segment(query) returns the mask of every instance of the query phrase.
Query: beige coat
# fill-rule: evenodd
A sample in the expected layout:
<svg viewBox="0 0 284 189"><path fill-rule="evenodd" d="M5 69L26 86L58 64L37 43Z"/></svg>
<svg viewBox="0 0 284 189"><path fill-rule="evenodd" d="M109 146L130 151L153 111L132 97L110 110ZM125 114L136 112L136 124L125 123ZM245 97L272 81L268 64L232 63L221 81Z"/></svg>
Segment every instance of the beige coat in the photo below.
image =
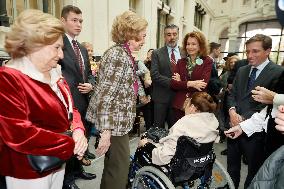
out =
<svg viewBox="0 0 284 189"><path fill-rule="evenodd" d="M188 136L194 138L197 142L201 143L218 142L219 140L219 133L217 129L219 125L218 121L213 113L202 112L204 113L199 113L187 115L182 118L176 122L174 126L169 130L169 135L161 139L158 144L154 144L158 147L152 151L152 162L157 165L162 165L170 163L171 160L175 153L176 149L177 141L180 136Z"/></svg>

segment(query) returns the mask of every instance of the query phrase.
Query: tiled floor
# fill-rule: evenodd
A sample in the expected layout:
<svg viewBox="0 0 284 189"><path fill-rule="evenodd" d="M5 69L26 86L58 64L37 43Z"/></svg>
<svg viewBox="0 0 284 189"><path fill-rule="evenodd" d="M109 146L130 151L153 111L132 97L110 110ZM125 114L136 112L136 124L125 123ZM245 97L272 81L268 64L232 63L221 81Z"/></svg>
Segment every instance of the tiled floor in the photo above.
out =
<svg viewBox="0 0 284 189"><path fill-rule="evenodd" d="M87 181L89 180L77 180L76 182L80 189L99 189L100 182L103 168L103 161L104 157L100 157L92 161L92 165L84 168L88 172L95 173L97 176L97 178L93 180ZM226 168L226 156L220 155L220 152L224 149L225 149L226 144L224 143L220 143L222 144L215 144L214 147L215 152L217 156L217 158ZM133 137L130 142L130 147L132 155L135 152L139 138L137 137ZM240 189L243 189L243 185L247 172L247 166L243 165L242 164L241 176L241 180ZM90 151L94 153L94 148L93 143L94 145L94 140L95 139L91 138L90 145Z"/></svg>

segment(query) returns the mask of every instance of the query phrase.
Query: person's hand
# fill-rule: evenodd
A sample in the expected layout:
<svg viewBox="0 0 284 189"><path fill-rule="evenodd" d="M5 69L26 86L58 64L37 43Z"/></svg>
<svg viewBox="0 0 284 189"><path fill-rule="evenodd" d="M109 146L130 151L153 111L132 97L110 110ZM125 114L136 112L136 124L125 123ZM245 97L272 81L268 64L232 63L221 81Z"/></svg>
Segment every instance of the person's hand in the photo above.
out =
<svg viewBox="0 0 284 189"><path fill-rule="evenodd" d="M77 157L79 160L83 158L84 154L87 149L88 145L87 140L84 134L83 130L79 129L75 129L73 132L72 137L75 143L75 147L73 151L74 154L78 156Z"/></svg>
<svg viewBox="0 0 284 189"><path fill-rule="evenodd" d="M256 87L255 88L255 89L251 91L253 95L252 96L255 101L260 102L266 104L272 104L273 102L274 97L277 93L274 92L267 89L263 87L258 86Z"/></svg>
<svg viewBox="0 0 284 189"><path fill-rule="evenodd" d="M187 82L187 86L188 88L191 87L197 89L198 91L202 91L207 85L206 81L205 83L203 78L202 80L198 80L190 81Z"/></svg>
<svg viewBox="0 0 284 189"><path fill-rule="evenodd" d="M240 126L241 125L236 125L238 126L235 126L226 131L224 131L224 134L228 137L232 139L235 139L240 136L243 132L243 131Z"/></svg>
<svg viewBox="0 0 284 189"><path fill-rule="evenodd" d="M279 111L276 115L275 121L277 125L274 127L283 134L284 134L284 105L280 105L278 108Z"/></svg>
<svg viewBox="0 0 284 189"><path fill-rule="evenodd" d="M81 92L82 94L86 94L90 92L93 88L93 86L89 83L79 83L78 87L77 87L80 93Z"/></svg>
<svg viewBox="0 0 284 189"><path fill-rule="evenodd" d="M144 81L145 88L147 88L151 86L152 82L152 80L150 79Z"/></svg>
<svg viewBox="0 0 284 189"><path fill-rule="evenodd" d="M230 123L231 123L230 126L232 127L236 126L243 120L241 116L237 113L236 114L236 110L235 109L231 109L230 111L229 109Z"/></svg>
<svg viewBox="0 0 284 189"><path fill-rule="evenodd" d="M148 139L146 138L142 139L141 139L138 144L138 148L141 147L143 147L147 142L148 144Z"/></svg>
<svg viewBox="0 0 284 189"><path fill-rule="evenodd" d="M228 84L227 86L227 90L230 91L232 90L233 86L232 84Z"/></svg>
<svg viewBox="0 0 284 189"><path fill-rule="evenodd" d="M197 108L192 104L188 103L185 108L185 115L192 114L196 113L197 112Z"/></svg>
<svg viewBox="0 0 284 189"><path fill-rule="evenodd" d="M150 102L151 98L150 98L147 96L140 96L139 99L142 104L146 104Z"/></svg>
<svg viewBox="0 0 284 189"><path fill-rule="evenodd" d="M99 142L98 147L96 151L100 157L101 156L104 155L108 150L111 144L110 142L111 134L111 130L105 130L101 133L101 137Z"/></svg>
<svg viewBox="0 0 284 189"><path fill-rule="evenodd" d="M177 81L181 81L180 76L178 73L174 73L174 76L173 74L172 79Z"/></svg>

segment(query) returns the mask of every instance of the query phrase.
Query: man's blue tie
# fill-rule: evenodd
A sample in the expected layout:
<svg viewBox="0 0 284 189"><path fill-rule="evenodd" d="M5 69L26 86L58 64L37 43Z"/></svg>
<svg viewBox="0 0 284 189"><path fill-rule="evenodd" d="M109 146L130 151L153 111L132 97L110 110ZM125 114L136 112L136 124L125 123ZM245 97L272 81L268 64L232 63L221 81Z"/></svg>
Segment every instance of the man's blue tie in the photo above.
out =
<svg viewBox="0 0 284 189"><path fill-rule="evenodd" d="M258 69L257 68L253 68L250 75L248 82L247 89L249 91L251 91L253 86L256 79L256 73Z"/></svg>

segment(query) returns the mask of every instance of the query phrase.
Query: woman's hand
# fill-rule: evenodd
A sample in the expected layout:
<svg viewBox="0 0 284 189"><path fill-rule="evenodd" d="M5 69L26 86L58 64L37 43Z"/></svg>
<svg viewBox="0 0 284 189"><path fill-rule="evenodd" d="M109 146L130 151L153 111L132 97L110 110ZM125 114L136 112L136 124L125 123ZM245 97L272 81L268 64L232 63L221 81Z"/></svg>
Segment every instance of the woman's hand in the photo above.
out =
<svg viewBox="0 0 284 189"><path fill-rule="evenodd" d="M192 104L188 103L185 108L185 115L192 114L196 113L197 112L197 108Z"/></svg>
<svg viewBox="0 0 284 189"><path fill-rule="evenodd" d="M72 137L75 143L75 147L73 152L76 156L77 155L79 156L77 157L79 160L82 159L82 158L84 154L87 149L88 145L87 140L84 134L83 130L79 129L75 129L73 132Z"/></svg>
<svg viewBox="0 0 284 189"><path fill-rule="evenodd" d="M191 87L197 89L198 91L202 91L207 85L206 81L205 83L203 78L202 80L198 80L190 81L187 82L187 86L188 88Z"/></svg>
<svg viewBox="0 0 284 189"><path fill-rule="evenodd" d="M277 93L274 92L267 89L263 87L258 86L254 89L256 90L252 90L252 94L254 94L252 96L255 101L260 102L266 104L272 104L273 102L274 97Z"/></svg>
<svg viewBox="0 0 284 189"><path fill-rule="evenodd" d="M142 139L141 139L138 144L138 147L143 147L147 142L148 144L148 139L146 138Z"/></svg>
<svg viewBox="0 0 284 189"><path fill-rule="evenodd" d="M235 126L226 131L224 131L224 134L228 137L232 139L235 139L240 136L243 132L243 131L240 126L241 125L236 125L238 126Z"/></svg>
<svg viewBox="0 0 284 189"><path fill-rule="evenodd" d="M98 147L96 151L100 157L101 156L104 155L108 150L111 144L110 142L111 134L111 130L105 130L101 133L101 137L99 142Z"/></svg>
<svg viewBox="0 0 284 189"><path fill-rule="evenodd" d="M181 81L180 76L178 73L174 73L174 76L173 74L172 79L177 81Z"/></svg>
<svg viewBox="0 0 284 189"><path fill-rule="evenodd" d="M284 105L280 105L278 108L279 111L276 115L275 121L277 125L274 127L283 134L284 134Z"/></svg>

